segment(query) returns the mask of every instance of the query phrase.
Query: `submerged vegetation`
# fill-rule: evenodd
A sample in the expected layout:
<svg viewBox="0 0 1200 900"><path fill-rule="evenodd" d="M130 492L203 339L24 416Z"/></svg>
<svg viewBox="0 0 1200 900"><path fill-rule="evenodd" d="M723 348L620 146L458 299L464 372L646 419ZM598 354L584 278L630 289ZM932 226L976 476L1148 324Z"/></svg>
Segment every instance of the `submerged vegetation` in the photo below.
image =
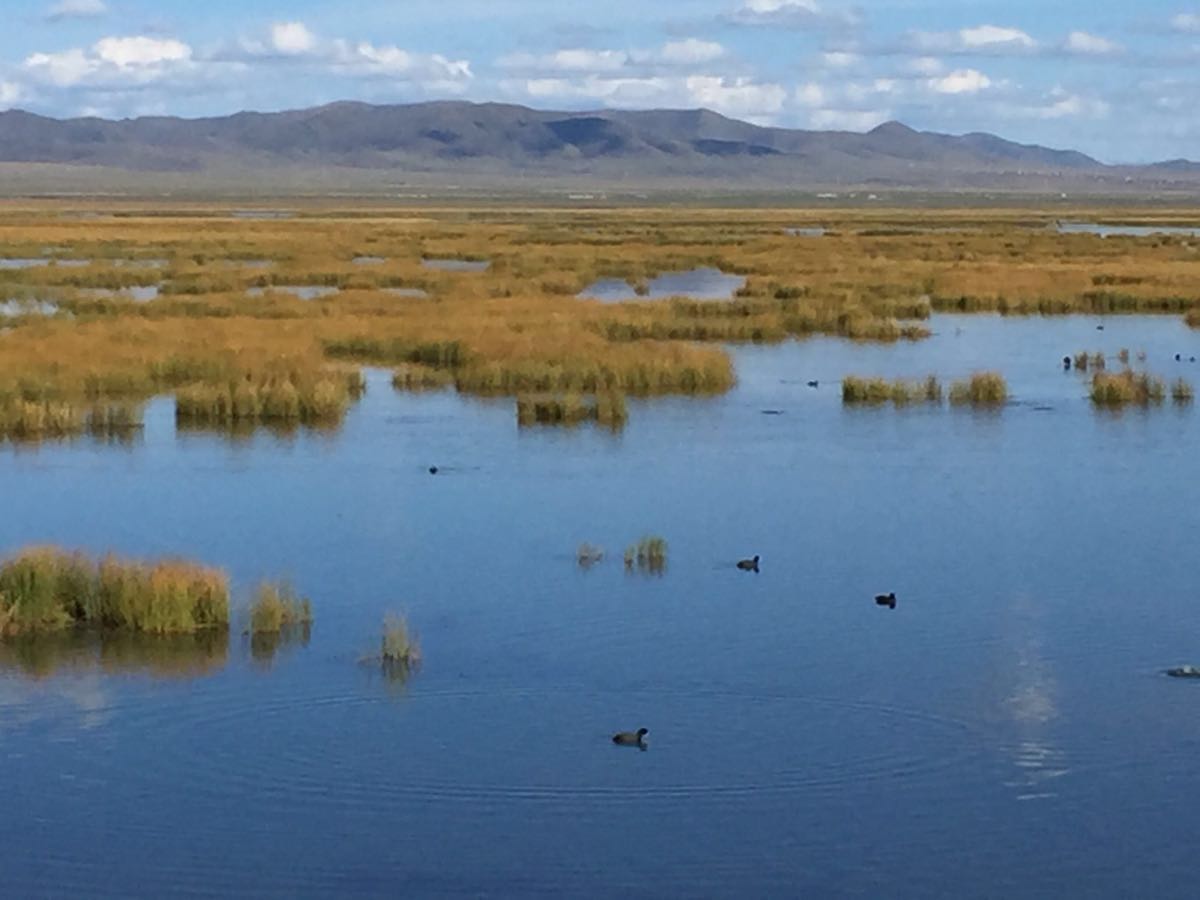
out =
<svg viewBox="0 0 1200 900"><path fill-rule="evenodd" d="M81 554L50 547L25 549L0 564L0 635L21 635L84 626L101 629L156 634L188 633L204 629L227 627L229 620L229 590L227 576L218 570L185 561L139 562L110 556L97 560Z"/></svg>
<svg viewBox="0 0 1200 900"><path fill-rule="evenodd" d="M579 566L586 569L602 561L605 556L604 548L585 542L578 546L576 557Z"/></svg>
<svg viewBox="0 0 1200 900"><path fill-rule="evenodd" d="M377 209L348 211L318 205L270 223L235 217L216 207L122 209L120 216L65 219L61 203L0 210L0 258L35 259L48 253L68 264L0 268L0 296L16 310L0 330L0 438L41 439L137 430L137 404L157 394L176 394L182 423L208 428L279 421L336 423L359 393L345 368L365 363L394 367L398 390L446 387L481 395L640 395L722 393L736 382L725 344L821 334L870 341L920 340L934 311L1034 314L1154 312L1188 316L1189 324L1200 325L1200 264L1186 241L1169 235L1140 238L1057 233L1039 213L998 210L825 210L816 217L791 210L647 209L510 211ZM641 299L612 304L576 298L589 283L606 277L644 286L656 275L708 267L746 279L729 300ZM489 259L487 271L470 273L429 269L423 259ZM808 225L822 225L823 235L800 242L783 231ZM273 287L337 288L335 293L308 292L306 300ZM117 415L88 415L93 408L131 411Z"/></svg>
<svg viewBox="0 0 1200 900"><path fill-rule="evenodd" d="M300 597L291 585L285 582L267 582L259 584L250 607L248 633L252 635L267 634L277 634L286 630L310 627L313 621L311 602L306 598Z"/></svg>
<svg viewBox="0 0 1200 900"><path fill-rule="evenodd" d="M251 655L257 662L269 664L275 657L280 648L293 644L307 645L310 636L313 619L311 604L307 598L300 597L289 583L265 581L257 587L249 609L247 633L250 638Z"/></svg>
<svg viewBox="0 0 1200 900"><path fill-rule="evenodd" d="M517 421L522 426L549 424L554 425L572 425L591 420L614 429L622 427L627 419L627 411L624 397L620 394L607 393L592 397L570 394L558 396L552 395L518 396L516 403Z"/></svg>
<svg viewBox="0 0 1200 900"><path fill-rule="evenodd" d="M1103 406L1148 405L1161 403L1166 396L1166 388L1162 379L1149 373L1127 370L1117 373L1096 372L1092 379L1090 397L1095 404Z"/></svg>
<svg viewBox="0 0 1200 900"><path fill-rule="evenodd" d="M880 378L865 378L857 376L846 376L842 382L842 399L845 404L879 404L890 402L898 406L919 403L941 403L943 396L943 389L936 376L931 375L921 380L896 379L892 381Z"/></svg>
<svg viewBox="0 0 1200 900"><path fill-rule="evenodd" d="M668 544L666 540L659 536L645 536L635 543L627 547L624 553L624 564L627 570L631 571L635 569L653 574L660 574L665 571L667 563Z"/></svg>
<svg viewBox="0 0 1200 900"><path fill-rule="evenodd" d="M218 425L234 425L242 423L288 422L310 424L339 420L354 399L363 393L365 386L361 372L344 373L288 373L274 376L246 377L221 385L195 385L181 389L176 394L176 417L179 422Z"/></svg>
<svg viewBox="0 0 1200 900"><path fill-rule="evenodd" d="M393 680L402 682L422 664L422 654L420 645L405 616L395 613L391 613L384 617L379 655L373 658L378 662L385 676Z"/></svg>
<svg viewBox="0 0 1200 900"><path fill-rule="evenodd" d="M22 442L74 437L85 435L100 438L128 439L142 429L142 411L139 405L116 403L93 403L81 405L66 401L9 399L0 401L0 437Z"/></svg>
<svg viewBox="0 0 1200 900"><path fill-rule="evenodd" d="M898 406L920 403L941 404L944 395L943 388L936 376L931 375L919 380L871 378L848 376L842 380L842 403L849 405L863 404L876 405L890 402ZM995 372L974 373L969 379L952 382L949 394L950 402L955 405L996 406L1004 404L1009 396L1004 377Z"/></svg>
<svg viewBox="0 0 1200 900"><path fill-rule="evenodd" d="M992 406L1002 405L1007 401L1008 395L1007 383L1001 374L993 372L974 373L968 380L953 382L950 392L950 402L955 405Z"/></svg>

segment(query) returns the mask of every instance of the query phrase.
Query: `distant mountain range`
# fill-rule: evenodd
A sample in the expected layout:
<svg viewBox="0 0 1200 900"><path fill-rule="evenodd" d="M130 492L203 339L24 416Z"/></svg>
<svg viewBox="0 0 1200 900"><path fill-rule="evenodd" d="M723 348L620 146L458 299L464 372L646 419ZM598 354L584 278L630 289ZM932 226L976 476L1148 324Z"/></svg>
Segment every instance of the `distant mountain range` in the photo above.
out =
<svg viewBox="0 0 1200 900"><path fill-rule="evenodd" d="M331 169L385 173L395 182L410 176L548 177L597 183L650 184L663 180L739 187L813 189L851 186L942 190L1057 189L1093 192L1200 189L1200 165L1182 159L1145 166L1109 166L1079 152L1014 143L984 132L957 136L917 131L893 121L864 133L762 127L703 110L553 112L513 105L454 101L397 106L342 102L314 108L274 113L243 112L220 118L147 117L116 121L90 117L60 120L16 110L0 113L0 163L96 166L133 172L196 173Z"/></svg>

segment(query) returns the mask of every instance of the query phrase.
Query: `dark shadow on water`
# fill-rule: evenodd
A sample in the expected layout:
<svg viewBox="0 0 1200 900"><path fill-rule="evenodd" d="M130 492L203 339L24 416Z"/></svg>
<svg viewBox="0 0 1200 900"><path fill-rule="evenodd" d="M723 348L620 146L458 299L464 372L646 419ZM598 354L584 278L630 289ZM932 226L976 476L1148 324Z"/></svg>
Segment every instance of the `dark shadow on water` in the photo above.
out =
<svg viewBox="0 0 1200 900"><path fill-rule="evenodd" d="M390 696L398 698L407 696L410 681L420 668L420 664L401 661L387 660L377 655L360 658L359 665L366 675L368 684L373 685L378 681Z"/></svg>
<svg viewBox="0 0 1200 900"><path fill-rule="evenodd" d="M248 640L251 658L260 669L269 670L275 663L278 655L300 648L305 648L309 645L311 637L311 623L306 623L298 626L285 627L278 632L266 633L259 632L248 636Z"/></svg>
<svg viewBox="0 0 1200 900"><path fill-rule="evenodd" d="M176 420L176 433L179 438L219 437L234 445L246 445L263 436L271 437L282 443L290 444L303 435L312 435L328 437L336 436L342 428L342 421L324 421L304 424L293 421L270 421L264 422L242 421L227 423L208 423Z"/></svg>
<svg viewBox="0 0 1200 900"><path fill-rule="evenodd" d="M135 674L164 679L191 679L215 674L227 664L229 652L229 632L225 629L212 629L185 635L159 636L74 631L48 635L7 638L0 640L0 672L15 672L33 679L47 678L63 673L100 672L106 674Z"/></svg>

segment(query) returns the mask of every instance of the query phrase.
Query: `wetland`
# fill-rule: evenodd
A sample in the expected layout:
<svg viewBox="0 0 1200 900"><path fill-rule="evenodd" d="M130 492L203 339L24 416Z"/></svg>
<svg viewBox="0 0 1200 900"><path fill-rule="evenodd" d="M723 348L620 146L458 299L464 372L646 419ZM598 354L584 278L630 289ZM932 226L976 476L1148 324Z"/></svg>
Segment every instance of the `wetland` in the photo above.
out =
<svg viewBox="0 0 1200 900"><path fill-rule="evenodd" d="M1190 551L1200 506L1194 463L1200 423L1190 392L1200 375L1200 260L1189 235L1058 233L1054 217L1031 210L695 211L348 210L310 206L269 216L211 208L82 219L37 204L0 208L0 258L34 259L47 247L87 265L2 267L0 358L0 615L51 561L93 605L49 604L47 634L13 626L0 642L0 750L8 812L0 818L0 872L12 894L251 893L292 895L991 896L1188 897L1194 863L1198 685L1164 671L1200 662L1198 571ZM635 285L698 269L740 279L725 299L637 295L612 303L577 296L602 278ZM149 628L127 627L114 610L159 610L100 598L175 597ZM645 726L646 753L613 747L612 734ZM1191 227L1185 211L1133 217L1142 226ZM489 260L481 272L430 269L433 259ZM305 300L283 291L298 284L337 290ZM123 293L153 284L159 294L141 303ZM1084 209L1071 222L1115 219Z"/></svg>

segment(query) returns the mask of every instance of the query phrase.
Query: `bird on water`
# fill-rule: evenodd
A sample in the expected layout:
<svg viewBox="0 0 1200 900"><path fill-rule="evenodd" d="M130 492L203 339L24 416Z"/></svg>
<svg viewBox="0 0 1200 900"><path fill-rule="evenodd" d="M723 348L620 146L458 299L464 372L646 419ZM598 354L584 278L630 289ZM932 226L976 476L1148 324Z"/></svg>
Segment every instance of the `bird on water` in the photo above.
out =
<svg viewBox="0 0 1200 900"><path fill-rule="evenodd" d="M750 559L743 559L737 562L736 566L740 570L758 572L759 570L759 563L760 557L757 555Z"/></svg>
<svg viewBox="0 0 1200 900"><path fill-rule="evenodd" d="M885 595L884 594L876 595L875 599L875 603L880 606L886 606L894 610L896 606L896 596L894 592L891 592Z"/></svg>
<svg viewBox="0 0 1200 900"><path fill-rule="evenodd" d="M614 744L625 746L636 746L645 748L645 735L648 734L648 729L643 727L634 732L623 731L613 735L612 740Z"/></svg>

